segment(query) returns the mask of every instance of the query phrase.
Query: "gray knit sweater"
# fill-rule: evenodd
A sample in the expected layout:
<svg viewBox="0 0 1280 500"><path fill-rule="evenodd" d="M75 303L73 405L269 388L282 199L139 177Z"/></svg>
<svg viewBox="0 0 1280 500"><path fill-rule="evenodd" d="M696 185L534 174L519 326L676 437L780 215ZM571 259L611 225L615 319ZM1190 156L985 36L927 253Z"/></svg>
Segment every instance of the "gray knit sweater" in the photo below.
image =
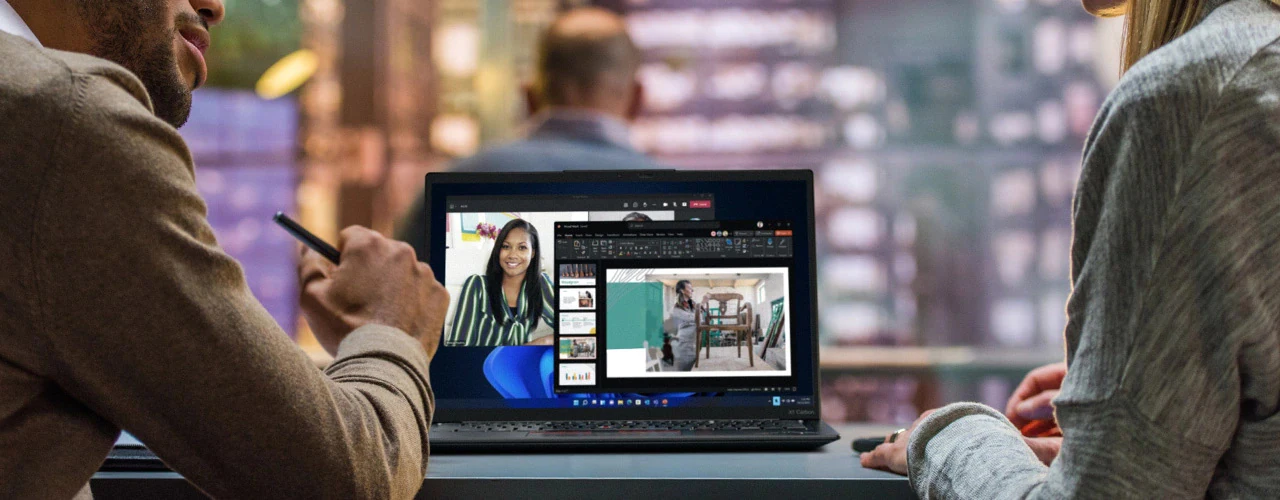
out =
<svg viewBox="0 0 1280 500"><path fill-rule="evenodd" d="M1054 406L1065 436L1060 454L1050 467L1042 466L1001 412L971 402L947 406L927 418L909 440L910 483L922 498L1204 498L1280 498L1280 40L1280 8L1265 0L1222 1L1192 30L1131 68L1104 106L1089 138L1074 206L1073 291L1067 307L1066 352L1069 372Z"/></svg>

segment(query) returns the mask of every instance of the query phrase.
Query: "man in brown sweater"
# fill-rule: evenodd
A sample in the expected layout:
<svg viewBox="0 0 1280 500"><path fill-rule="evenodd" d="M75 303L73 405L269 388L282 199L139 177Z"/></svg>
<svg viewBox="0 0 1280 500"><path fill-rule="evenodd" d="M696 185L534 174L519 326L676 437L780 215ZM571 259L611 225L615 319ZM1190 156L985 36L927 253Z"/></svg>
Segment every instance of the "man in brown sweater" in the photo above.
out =
<svg viewBox="0 0 1280 500"><path fill-rule="evenodd" d="M196 189L190 153L176 131L189 113L191 90L206 80L203 52L209 45L208 27L223 18L221 0L0 0L0 279L0 499L91 497L87 484L121 430L126 428L205 493L228 498L406 498L418 491L425 472L433 398L426 371L439 340L448 295L409 247L362 228L348 228L341 235L342 265L333 266L309 250L301 255L302 310L335 363L319 372L251 295L238 264L220 249L205 218L205 206Z"/></svg>

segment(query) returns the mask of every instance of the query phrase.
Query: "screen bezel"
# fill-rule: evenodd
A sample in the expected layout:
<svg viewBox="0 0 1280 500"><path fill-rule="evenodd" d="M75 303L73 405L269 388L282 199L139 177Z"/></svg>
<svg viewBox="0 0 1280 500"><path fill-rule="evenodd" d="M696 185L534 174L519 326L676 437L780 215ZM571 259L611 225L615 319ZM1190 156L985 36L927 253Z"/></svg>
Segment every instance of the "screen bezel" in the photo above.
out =
<svg viewBox="0 0 1280 500"><path fill-rule="evenodd" d="M805 181L807 221L809 294L810 332L812 367L812 405L723 407L705 406L651 408L647 407L623 408L493 408L477 409L437 408L433 419L437 422L490 421L636 419L711 419L748 418L817 419L820 415L818 319L815 220L814 173L808 169L788 170L683 171L667 170L589 171L486 173L433 172L426 175L423 207L426 233L429 242L420 260L428 263L437 276L443 277L445 270L442 256L433 255L435 218L431 215L434 187L455 184L541 183L720 182L724 181L749 182Z"/></svg>

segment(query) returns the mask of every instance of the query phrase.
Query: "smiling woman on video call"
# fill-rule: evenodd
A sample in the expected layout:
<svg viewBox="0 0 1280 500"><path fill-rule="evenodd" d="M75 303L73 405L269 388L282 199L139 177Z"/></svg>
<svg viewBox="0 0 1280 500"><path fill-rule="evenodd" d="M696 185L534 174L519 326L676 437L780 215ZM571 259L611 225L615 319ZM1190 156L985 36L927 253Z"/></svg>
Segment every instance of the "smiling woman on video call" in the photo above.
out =
<svg viewBox="0 0 1280 500"><path fill-rule="evenodd" d="M906 473L920 498L1280 498L1280 204L1280 0L1084 0L1085 7L1096 14L1127 15L1124 54L1125 75L1101 109L1085 147L1084 163L1073 207L1072 294L1067 306L1066 362L1032 371L1010 400L1005 413L975 403L957 403L928 413L862 459L862 465ZM1037 420L1060 427L1060 438L1024 438L1017 428Z"/></svg>
<svg viewBox="0 0 1280 500"><path fill-rule="evenodd" d="M458 299L452 325L445 341L447 346L551 345L552 335L530 341L529 336L538 326L540 320L550 325L554 318L554 308L550 302L554 297L551 278L540 271L541 261L540 242L536 228L525 220L515 219L504 225L497 237L484 274L473 275L466 280Z"/></svg>

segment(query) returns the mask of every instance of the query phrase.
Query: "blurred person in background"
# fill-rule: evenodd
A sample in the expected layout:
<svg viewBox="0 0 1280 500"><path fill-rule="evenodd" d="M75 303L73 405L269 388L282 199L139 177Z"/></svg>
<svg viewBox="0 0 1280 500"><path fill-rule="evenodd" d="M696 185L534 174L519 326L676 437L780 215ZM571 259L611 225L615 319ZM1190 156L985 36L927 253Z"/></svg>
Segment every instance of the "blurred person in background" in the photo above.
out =
<svg viewBox="0 0 1280 500"><path fill-rule="evenodd" d="M920 498L1280 498L1280 231L1280 33L1280 0L1084 0L1085 8L1099 15L1127 14L1123 79L1103 106L1087 142L1073 210L1072 295L1067 305L1066 362L1036 370L1022 383L1007 406L1008 415L976 403L958 403L929 412L862 459L862 465L907 474ZM1017 426L1045 416L1048 400L1062 438L1024 438Z"/></svg>
<svg viewBox="0 0 1280 500"><path fill-rule="evenodd" d="M474 156L456 161L449 170L456 172L536 172L540 171L657 169L661 166L635 149L629 140L629 123L638 116L643 99L643 89L636 76L642 55L627 33L624 19L602 8L584 7L567 11L554 20L543 35L537 49L534 80L526 89L527 105L532 118L527 138L482 151ZM411 243L420 256L427 253L426 215L423 209L424 198L420 195L408 210L399 230L399 239Z"/></svg>
<svg viewBox="0 0 1280 500"><path fill-rule="evenodd" d="M189 116L193 91L207 80L204 52L210 47L209 28L224 19L221 0L0 0L0 260L0 379L0 498L91 498L89 481L124 428L204 493L219 498L411 498L421 487L428 456L427 431L435 402L426 376L441 333L448 295L409 246L355 226L341 233L342 264L334 265L308 249L301 254L302 311L334 363L322 373L252 296L239 264L218 246L196 187L191 153L176 130Z"/></svg>

